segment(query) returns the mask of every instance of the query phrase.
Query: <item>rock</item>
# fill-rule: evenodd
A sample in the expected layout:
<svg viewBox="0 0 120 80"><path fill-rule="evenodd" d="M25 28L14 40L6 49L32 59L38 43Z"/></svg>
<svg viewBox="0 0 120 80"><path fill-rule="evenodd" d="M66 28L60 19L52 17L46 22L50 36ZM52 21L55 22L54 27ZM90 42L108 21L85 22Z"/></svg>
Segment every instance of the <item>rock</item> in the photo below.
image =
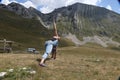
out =
<svg viewBox="0 0 120 80"><path fill-rule="evenodd" d="M7 73L8 72L0 72L0 77L4 77Z"/></svg>

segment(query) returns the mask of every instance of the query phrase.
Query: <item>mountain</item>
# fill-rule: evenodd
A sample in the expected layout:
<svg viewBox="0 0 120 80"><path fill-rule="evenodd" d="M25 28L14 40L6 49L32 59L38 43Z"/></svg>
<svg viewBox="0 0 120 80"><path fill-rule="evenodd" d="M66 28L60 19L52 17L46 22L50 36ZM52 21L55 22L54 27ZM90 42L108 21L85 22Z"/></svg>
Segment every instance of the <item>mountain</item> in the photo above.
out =
<svg viewBox="0 0 120 80"><path fill-rule="evenodd" d="M119 23L120 19L120 15L116 13L101 7L91 6L93 5L88 5L77 3L70 6L66 7L64 7L60 8L53 11L53 12L49 14L45 14L45 16L40 16L47 26L48 25L53 21L53 17L56 20L57 24L61 25L57 27L60 27L62 30L60 31L63 31L64 28L66 30L62 33L65 33L70 32L79 36L86 36L90 35L89 36L93 35L108 36L110 37L114 35L119 36L120 34L120 28Z"/></svg>
<svg viewBox="0 0 120 80"><path fill-rule="evenodd" d="M69 39L70 39L77 44L83 44L87 42L93 42L101 44L105 44L101 46L107 47L107 44L114 44L118 46L120 45L120 25L120 14L118 14L114 12L104 8L90 5L83 4L79 3L75 3L75 4L69 6L56 9L51 13L47 14L38 14L38 11L37 13L41 18L45 25L50 26L52 26L51 25L54 19L56 21L58 29L60 34L66 37L70 36L69 37ZM82 40L83 42L79 43L81 42L78 40ZM76 40L72 38L77 38L77 40ZM75 37L72 36L76 35L75 36Z"/></svg>
<svg viewBox="0 0 120 80"><path fill-rule="evenodd" d="M35 14L31 12L30 11L30 10L19 4L15 3L12 3L8 5L7 6L3 4L0 4L0 40L4 39L14 41L13 45L13 49L16 50L20 50L20 49L24 50L28 48L28 47L32 47L42 50L44 48L44 44L45 40L50 39L51 39L53 33L53 29L49 30L46 28L44 26L36 17L36 14ZM63 40L60 42L64 43L65 46L70 44L67 43L65 43L69 41L65 39L61 39ZM4 47L2 45L4 44L0 43L0 48ZM32 15L33 17L30 16Z"/></svg>
<svg viewBox="0 0 120 80"><path fill-rule="evenodd" d="M13 3L15 2L8 4L7 6L3 4L0 5L0 7L10 11L12 11L19 15L20 15L25 18L33 18L35 16L34 13L33 13L28 9L21 5L17 3Z"/></svg>
<svg viewBox="0 0 120 80"><path fill-rule="evenodd" d="M6 16L9 15L8 21L10 20L14 20L14 18L19 17L18 20L21 19L22 22L19 24L26 24L26 27L28 27L23 29L29 29L29 28L28 24L30 25L30 24L34 25L35 24L31 21L34 21L36 26L38 22L40 27L41 24L41 28L43 28L51 30L53 25L53 21L54 19L57 25L59 35L61 35L61 36L69 39L75 43L77 45L82 45L90 42L99 44L103 46L103 47L107 47L108 44L113 44L119 46L120 38L120 18L120 14L118 14L114 12L101 7L100 7L89 5L79 3L75 3L75 4L69 6L56 9L52 12L48 14L44 14L37 10L31 7L30 8L26 8L23 6L17 3L12 3L8 5L7 6L0 3L0 7L2 11L0 12L5 12L8 14L4 16ZM20 22L18 21L15 24L11 22L8 22L18 28L20 27L22 31L22 28L16 24ZM2 24L6 24L6 18L2 16L5 21L4 20ZM24 19L29 21L33 23L31 23L25 23L27 22L23 21ZM10 14L12 14L12 18L11 16ZM39 29L34 29L37 30ZM2 14L4 15L4 13ZM31 30L32 32L32 29Z"/></svg>
<svg viewBox="0 0 120 80"><path fill-rule="evenodd" d="M14 49L25 49L27 47L32 47L39 48L43 47L44 43L46 39L51 38L52 34L52 31L51 31L44 27L43 26L39 21L40 20L32 19L24 18L20 16L15 13L2 8L0 8L0 39L4 39L4 38L8 40L14 41L14 45L13 43ZM2 44L1 42L0 45ZM1 45L0 47L2 47Z"/></svg>

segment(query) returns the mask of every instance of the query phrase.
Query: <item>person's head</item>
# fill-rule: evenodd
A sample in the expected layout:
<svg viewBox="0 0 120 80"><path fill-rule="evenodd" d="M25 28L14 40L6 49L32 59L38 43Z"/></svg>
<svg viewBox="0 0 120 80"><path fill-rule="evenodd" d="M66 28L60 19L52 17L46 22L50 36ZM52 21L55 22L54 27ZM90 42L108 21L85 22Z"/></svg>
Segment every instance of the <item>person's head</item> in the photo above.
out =
<svg viewBox="0 0 120 80"><path fill-rule="evenodd" d="M61 38L58 36L53 36L53 38L59 40Z"/></svg>
<svg viewBox="0 0 120 80"><path fill-rule="evenodd" d="M55 38L50 39L53 41L54 41L57 39Z"/></svg>
<svg viewBox="0 0 120 80"><path fill-rule="evenodd" d="M52 40L51 38L52 41L57 40L61 39L60 38L59 36L53 36Z"/></svg>

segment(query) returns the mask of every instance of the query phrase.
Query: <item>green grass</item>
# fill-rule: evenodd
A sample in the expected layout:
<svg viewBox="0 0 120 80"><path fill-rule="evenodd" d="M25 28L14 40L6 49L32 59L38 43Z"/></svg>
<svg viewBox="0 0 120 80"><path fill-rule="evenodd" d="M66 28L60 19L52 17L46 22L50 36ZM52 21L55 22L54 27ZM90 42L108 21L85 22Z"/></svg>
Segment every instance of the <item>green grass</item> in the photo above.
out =
<svg viewBox="0 0 120 80"><path fill-rule="evenodd" d="M99 46L95 44L91 44L89 43L83 46L77 47L63 47L66 46L74 46L74 45L70 40L61 38L57 56L57 60L48 60L46 61L47 67L43 68L39 66L38 67L38 62L37 60L41 59L41 57L43 53L44 42L51 37L53 33L52 30L49 30L42 26L40 22L35 19L30 19L20 18L22 17L15 14L15 13L0 9L0 14L1 12L0 19L0 39L7 38L5 39L14 41L13 48L13 54L9 54L3 53L0 54L0 71L5 71L12 68L16 71L10 74L9 74L2 79L3 80L117 80L117 79L120 75L120 53L119 48L104 48ZM23 71L19 72L18 71L19 67L20 69L22 67L30 67L37 72L35 75L30 75ZM28 48L26 47L34 47L40 50L40 54L28 54L27 52L23 52ZM68 24L57 23L59 28L60 26L62 31L66 31L66 28L62 28ZM85 24L85 25L89 26L89 22ZM71 26L71 25L68 21L69 26ZM19 51L19 52L14 51L16 50ZM115 36L118 37L119 40L119 36ZM23 51L20 50L25 50Z"/></svg>
<svg viewBox="0 0 120 80"><path fill-rule="evenodd" d="M39 48L41 44L42 46L44 42L44 41L49 38L51 38L52 34L52 31L51 31L44 27L42 25L38 20L34 19L27 19L23 18L20 16L19 16L12 12L6 10L0 9L0 14L1 12L0 19L0 39L4 39L4 38L8 40L14 41L17 44L14 44L19 46L20 44L23 48L23 49L27 47L35 47ZM20 48L16 46L15 46L13 47Z"/></svg>
<svg viewBox="0 0 120 80"><path fill-rule="evenodd" d="M13 73L14 77L16 77L16 79L15 79L11 76L6 77L2 80L12 79L13 80L50 80L117 80L117 79L120 75L120 59L120 55L119 51L111 50L112 49L107 49L100 47L90 47L82 46L80 47L67 47L59 48L58 50L57 59L55 60L49 60L49 59L46 61L47 67L42 67L38 66L38 60L42 58L41 57L43 53L43 51L40 51L40 54L34 55L36 54L26 54L26 52L15 54L0 54L0 63L1 63L0 67L0 71L4 71L11 68L17 69L23 67L30 67L37 72L33 75L32 76L29 74L22 77L18 76L23 74L21 73L23 72L17 73L18 72ZM4 60L4 64L3 62Z"/></svg>
<svg viewBox="0 0 120 80"><path fill-rule="evenodd" d="M51 29L49 30L42 25L39 21L34 18L35 19L29 19L23 18L20 16L19 16L13 12L8 11L3 9L0 9L0 14L1 12L0 19L0 39L5 39L9 40L14 41L13 48L13 50L24 50L29 47L33 47L39 49L43 49L44 47L44 42L47 40L52 38L53 34L53 30ZM73 43L65 39L61 39L60 44L62 46L69 46L73 45ZM62 44L63 42L64 44L64 45ZM2 47L1 45L0 47Z"/></svg>
<svg viewBox="0 0 120 80"><path fill-rule="evenodd" d="M113 50L115 50L120 51L120 47L109 47Z"/></svg>

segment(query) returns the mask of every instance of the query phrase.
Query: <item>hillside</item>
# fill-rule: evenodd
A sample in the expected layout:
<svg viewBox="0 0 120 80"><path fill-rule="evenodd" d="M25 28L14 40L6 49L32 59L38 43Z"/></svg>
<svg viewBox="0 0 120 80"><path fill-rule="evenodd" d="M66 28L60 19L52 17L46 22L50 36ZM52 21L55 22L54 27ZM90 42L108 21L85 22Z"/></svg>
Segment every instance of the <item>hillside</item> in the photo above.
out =
<svg viewBox="0 0 120 80"><path fill-rule="evenodd" d="M43 47L40 45L43 45L45 40L51 37L52 36L52 32L44 27L43 26L38 20L34 19L30 19L24 18L20 16L19 16L13 12L6 10L0 8L0 39L4 39L5 37L5 39L14 41L16 43L15 46L18 47L18 46L22 48L23 46L23 48L26 47L38 47L36 48L40 47L38 48Z"/></svg>
<svg viewBox="0 0 120 80"><path fill-rule="evenodd" d="M69 34L69 33L76 36L78 39L83 40L84 37L91 37L98 36L102 38L102 37L106 37L113 40L120 42L120 25L119 27L120 23L119 24L120 20L120 14L118 14L116 13L101 7L100 7L89 5L79 3L75 3L75 4L69 6L56 9L51 13L47 14L46 13L43 17L43 14L41 14L39 15L47 26L51 26L53 19L53 17L56 21L59 29L60 34L62 34L64 36L68 36ZM103 42L105 43L104 40Z"/></svg>
<svg viewBox="0 0 120 80"><path fill-rule="evenodd" d="M38 36L38 35L44 37L44 39L47 38L48 34L52 35L53 20L55 20L57 25L59 35L60 35L64 38L62 42L60 43L62 47L65 42L65 45L73 45L75 44L79 46L79 45L83 45L89 43L93 43L98 44L104 47L107 47L112 45L116 47L119 47L120 45L120 23L120 14L113 12L104 8L95 6L78 3L76 3L72 5L69 6L56 9L52 12L48 14L44 14L37 10L31 7L30 8L26 8L23 6L17 3L12 3L7 5L0 4L1 12L2 12L0 16L1 16L1 25L5 25L14 27L19 29L24 33L21 29L25 30L26 33L30 33L32 37L34 36L33 40L37 38L37 42L39 41ZM22 27L18 27L20 26L16 24L21 24L24 26ZM10 33L14 32L12 31L8 32ZM71 42L71 41L75 43L74 44L72 43ZM1 29L1 33L3 32ZM18 39L15 40L18 41ZM23 42L22 39L21 42ZM41 29L42 31L39 30ZM47 34L45 33L48 32ZM3 16L1 15L5 15ZM34 26L34 30L33 28ZM7 21L9 22L6 22ZM46 31L47 30L49 31Z"/></svg>
<svg viewBox="0 0 120 80"><path fill-rule="evenodd" d="M120 76L120 25L120 15L110 11L104 8L78 3L71 5L67 7L63 7L55 10L51 13L47 14L44 14L33 8L28 8L28 9L21 5L16 3L12 3L8 5L7 6L0 3L0 39L4 39L4 38L8 40L14 41L13 46L13 52L9 54L5 53L4 54L0 54L0 80L117 80ZM56 21L59 35L61 36L61 38L59 46L57 50L57 58L54 60L50 58L50 56L46 59L45 64L47 65L46 67L42 67L38 65L41 59L44 52L44 44L45 40L49 39L52 37L53 31L53 19ZM36 50L40 50L38 54L34 54L26 52L27 47L33 47L38 49ZM114 45L118 47L110 47ZM76 47L75 45L74 47L74 43L78 46ZM110 44L110 46L107 45ZM5 75L2 74L5 73Z"/></svg>
<svg viewBox="0 0 120 80"><path fill-rule="evenodd" d="M5 72L9 73L5 75L2 80L118 80L118 77L120 77L120 55L118 51L108 49L100 47L87 47L83 46L85 47L69 47L59 48L58 50L57 59L55 60L51 60L49 57L46 62L47 67L41 67L38 65L38 61L40 61L43 51L39 54L26 54L25 52L14 54L0 54L0 64L1 62L0 69L0 74L1 72ZM28 71L30 70L35 71L35 72L31 74ZM10 69L13 69L13 71L10 71ZM3 62L4 60L4 64Z"/></svg>
<svg viewBox="0 0 120 80"><path fill-rule="evenodd" d="M89 36L93 35L106 36L110 36L108 37L114 36L118 36L120 35L119 30L120 30L119 23L120 19L120 15L116 13L101 7L100 7L89 5L78 3L71 5L67 7L63 7L61 8L55 9L52 13L46 14L43 16L40 15L40 16L47 26L48 25L50 24L50 20L52 22L54 17L54 19L55 19L59 26L59 27L63 33L65 33L70 32L79 36L86 36L90 35Z"/></svg>
<svg viewBox="0 0 120 80"><path fill-rule="evenodd" d="M10 11L6 9L0 8L0 39L5 39L9 40L14 41L13 48L13 50L22 50L20 49L24 50L28 48L29 47L33 47L38 49L39 50L43 49L44 47L44 42L47 40L52 38L53 33L53 29L48 30L48 29L44 27L41 23L36 17L32 18L27 18L17 14L12 11ZM68 40L66 39L61 39L60 46L64 46L75 45ZM1 42L0 45L2 44ZM0 47L2 47L1 45Z"/></svg>

